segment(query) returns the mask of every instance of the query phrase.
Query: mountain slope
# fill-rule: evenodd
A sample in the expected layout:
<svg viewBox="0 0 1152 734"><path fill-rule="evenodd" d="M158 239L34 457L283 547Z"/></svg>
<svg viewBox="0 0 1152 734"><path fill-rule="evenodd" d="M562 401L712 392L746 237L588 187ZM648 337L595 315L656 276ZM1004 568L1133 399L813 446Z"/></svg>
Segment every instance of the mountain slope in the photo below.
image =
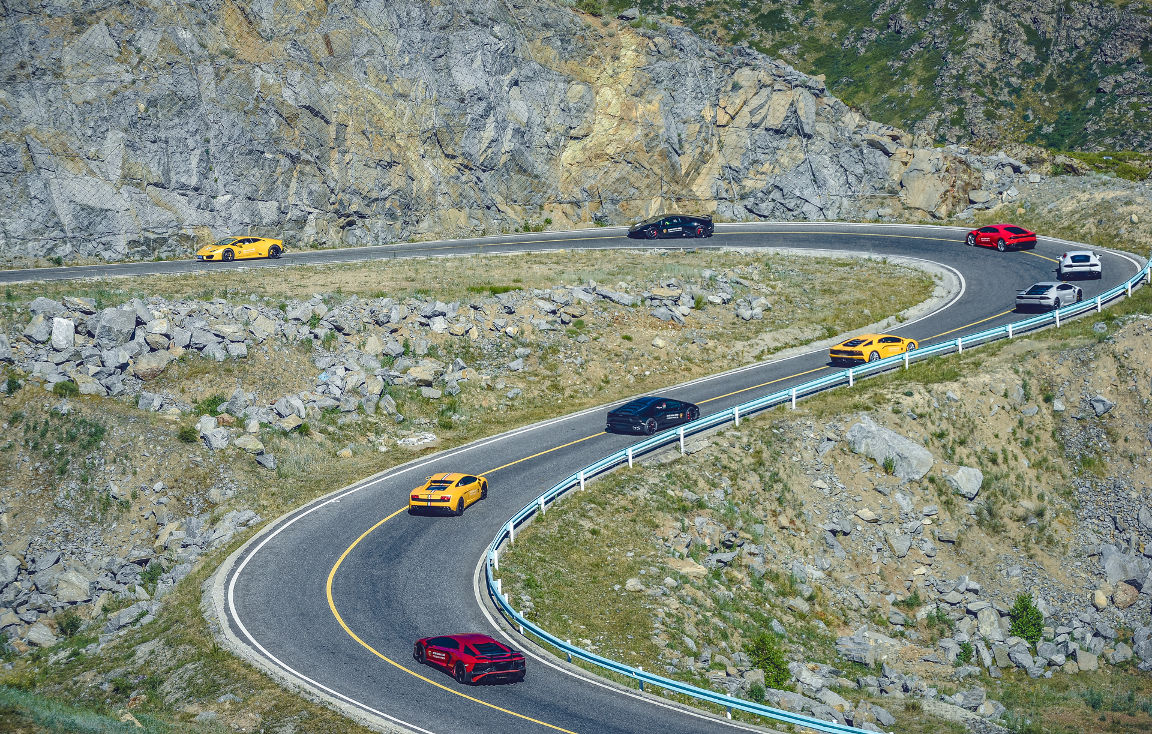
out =
<svg viewBox="0 0 1152 734"><path fill-rule="evenodd" d="M1011 3L962 0L947 3L918 0L848 0L831 4L817 0L790 0L750 3L739 0L648 0L640 4L646 11L667 13L720 42L746 43L809 73L826 73L831 90L878 121L906 125L946 142L1028 142L1059 149L1116 150L1152 150L1152 130L1146 123L1152 100L1152 5L1145 0L1025 0Z"/></svg>
<svg viewBox="0 0 1152 734"><path fill-rule="evenodd" d="M355 245L513 229L550 220L557 226L623 223L659 210L687 208L730 218L847 218L884 215L943 216L966 203L974 174L959 153L914 148L910 134L865 119L827 92L824 82L748 49L724 50L675 25L650 23L635 28L547 2L518 6L500 1L268 3L243 1L83 3L67 0L35 13L15 13L0 29L0 250L6 256L134 258L186 254L194 243L231 234L270 233L295 247L311 243Z"/></svg>

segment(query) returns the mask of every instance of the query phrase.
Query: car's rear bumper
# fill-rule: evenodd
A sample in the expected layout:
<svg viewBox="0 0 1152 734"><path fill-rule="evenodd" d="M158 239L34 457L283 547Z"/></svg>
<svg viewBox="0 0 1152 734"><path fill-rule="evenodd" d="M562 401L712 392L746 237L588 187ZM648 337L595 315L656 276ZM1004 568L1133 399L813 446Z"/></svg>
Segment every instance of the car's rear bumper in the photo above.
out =
<svg viewBox="0 0 1152 734"><path fill-rule="evenodd" d="M617 433L641 433L645 430L643 424L618 422L610 421L606 423L606 431Z"/></svg>
<svg viewBox="0 0 1152 734"><path fill-rule="evenodd" d="M1028 299L1016 298L1016 308L1020 310L1035 309L1050 309L1055 307L1055 300L1052 298L1026 298Z"/></svg>
<svg viewBox="0 0 1152 734"><path fill-rule="evenodd" d="M408 508L410 512L417 511L438 510L451 511L454 506L454 501L433 501L429 502L409 500Z"/></svg>

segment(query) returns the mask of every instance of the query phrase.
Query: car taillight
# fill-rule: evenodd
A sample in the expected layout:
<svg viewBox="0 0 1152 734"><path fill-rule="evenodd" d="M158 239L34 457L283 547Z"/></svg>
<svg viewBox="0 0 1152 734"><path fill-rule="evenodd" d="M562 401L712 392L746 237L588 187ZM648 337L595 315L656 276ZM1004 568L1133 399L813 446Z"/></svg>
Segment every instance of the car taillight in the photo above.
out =
<svg viewBox="0 0 1152 734"><path fill-rule="evenodd" d="M440 501L448 501L452 498L450 496L444 495L445 496L440 496Z"/></svg>
<svg viewBox="0 0 1152 734"><path fill-rule="evenodd" d="M419 495L415 495L415 494L411 496L412 501L413 500L418 500L420 499Z"/></svg>

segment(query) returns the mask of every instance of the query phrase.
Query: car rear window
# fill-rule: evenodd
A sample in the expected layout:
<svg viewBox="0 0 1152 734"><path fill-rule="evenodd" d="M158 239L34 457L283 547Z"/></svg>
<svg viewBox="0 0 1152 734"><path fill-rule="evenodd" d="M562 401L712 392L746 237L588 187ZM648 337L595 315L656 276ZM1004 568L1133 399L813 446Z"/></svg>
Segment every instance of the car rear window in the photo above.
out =
<svg viewBox="0 0 1152 734"><path fill-rule="evenodd" d="M854 339L844 342L842 346L849 347L855 347L870 343L870 340L858 339Z"/></svg>
<svg viewBox="0 0 1152 734"><path fill-rule="evenodd" d="M1086 255L1074 255L1069 259L1074 263L1085 263L1090 262L1090 256Z"/></svg>
<svg viewBox="0 0 1152 734"><path fill-rule="evenodd" d="M1033 285L1026 293L1026 295L1041 295L1046 294L1049 290L1051 286L1043 285Z"/></svg>
<svg viewBox="0 0 1152 734"><path fill-rule="evenodd" d="M444 489L451 486L452 483L448 481L436 481L429 484L429 489L432 490Z"/></svg>
<svg viewBox="0 0 1152 734"><path fill-rule="evenodd" d="M1005 228L1007 231L1014 234L1028 234L1028 231L1019 227L1011 226Z"/></svg>
<svg viewBox="0 0 1152 734"><path fill-rule="evenodd" d="M484 642L473 645L479 654L485 656L494 656L506 654L506 650L496 643L492 642Z"/></svg>

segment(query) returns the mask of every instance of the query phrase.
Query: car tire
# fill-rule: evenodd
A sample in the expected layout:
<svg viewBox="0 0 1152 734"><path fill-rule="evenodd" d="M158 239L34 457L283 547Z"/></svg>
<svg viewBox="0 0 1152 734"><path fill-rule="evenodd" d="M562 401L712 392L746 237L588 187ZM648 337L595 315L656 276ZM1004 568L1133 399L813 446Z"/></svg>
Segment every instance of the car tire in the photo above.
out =
<svg viewBox="0 0 1152 734"><path fill-rule="evenodd" d="M233 261L235 257L235 252L231 249L225 249L222 255L222 260L227 262L229 261Z"/></svg>
<svg viewBox="0 0 1152 734"><path fill-rule="evenodd" d="M1005 241L1003 238L999 238L996 243L996 249L1000 252L1004 252L1008 249Z"/></svg>
<svg viewBox="0 0 1152 734"><path fill-rule="evenodd" d="M704 228L701 226L696 228L696 232L695 234L697 238L702 238L705 236L705 232Z"/></svg>
<svg viewBox="0 0 1152 734"><path fill-rule="evenodd" d="M874 362L880 360L880 354L876 351L869 353L868 362Z"/></svg>
<svg viewBox="0 0 1152 734"><path fill-rule="evenodd" d="M459 498L453 513L456 516L462 516L464 512L464 501L463 497Z"/></svg>
<svg viewBox="0 0 1152 734"><path fill-rule="evenodd" d="M915 342L909 342L906 348L906 351L913 351L917 349L919 345Z"/></svg>
<svg viewBox="0 0 1152 734"><path fill-rule="evenodd" d="M1057 297L1054 301L1053 310L1059 310L1062 306L1061 300Z"/></svg>
<svg viewBox="0 0 1152 734"><path fill-rule="evenodd" d="M1076 297L1077 295L1076 301L1077 303L1082 302L1083 298L1083 293L1082 289L1077 289Z"/></svg>
<svg viewBox="0 0 1152 734"><path fill-rule="evenodd" d="M273 245L269 248L268 253L268 257L272 259L278 259L282 252L281 247Z"/></svg>
<svg viewBox="0 0 1152 734"><path fill-rule="evenodd" d="M650 436L655 434L658 428L658 425L655 419L649 418L643 425L643 431L646 435Z"/></svg>
<svg viewBox="0 0 1152 734"><path fill-rule="evenodd" d="M482 482L481 489L480 499L482 500L487 498L488 492L488 485L486 481Z"/></svg>
<svg viewBox="0 0 1152 734"><path fill-rule="evenodd" d="M422 665L426 663L426 655L425 650L423 646L416 646L414 653L414 657L418 663Z"/></svg>
<svg viewBox="0 0 1152 734"><path fill-rule="evenodd" d="M966 246L975 246L976 242L976 238L974 234L968 233L966 240Z"/></svg>
<svg viewBox="0 0 1152 734"><path fill-rule="evenodd" d="M457 682L469 686L470 682L468 679L467 672L463 663L457 662L454 668L454 676Z"/></svg>
<svg viewBox="0 0 1152 734"><path fill-rule="evenodd" d="M700 416L700 412L698 407L694 407L689 410L687 416L689 422L697 420Z"/></svg>
<svg viewBox="0 0 1152 734"><path fill-rule="evenodd" d="M654 228L646 231L646 237L649 239L656 239L657 233Z"/></svg>

